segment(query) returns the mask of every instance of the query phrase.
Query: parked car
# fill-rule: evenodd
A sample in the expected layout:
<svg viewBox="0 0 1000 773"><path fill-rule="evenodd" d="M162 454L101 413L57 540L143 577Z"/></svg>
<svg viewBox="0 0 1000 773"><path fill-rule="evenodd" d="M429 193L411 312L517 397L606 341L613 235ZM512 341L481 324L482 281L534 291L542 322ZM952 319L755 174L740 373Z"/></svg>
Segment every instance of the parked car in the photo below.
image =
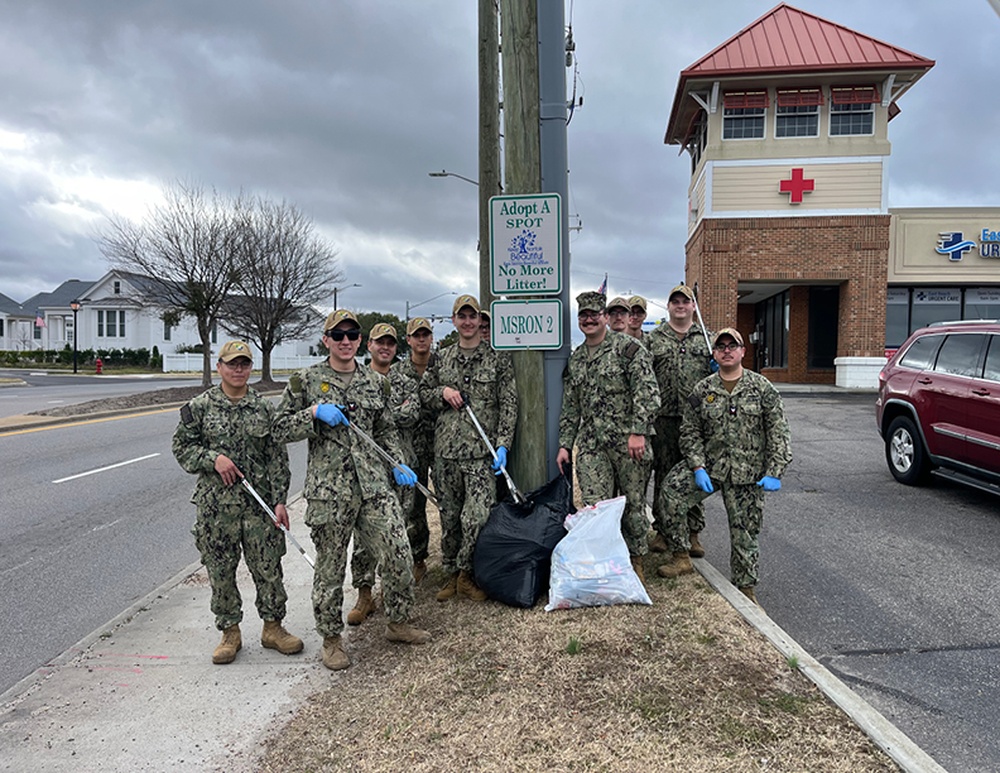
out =
<svg viewBox="0 0 1000 773"><path fill-rule="evenodd" d="M885 444L885 456L890 471L897 481L909 485L924 483L931 472L1000 495L1000 322L992 319L937 323L915 331L894 354L880 372L876 414L879 429Z"/></svg>

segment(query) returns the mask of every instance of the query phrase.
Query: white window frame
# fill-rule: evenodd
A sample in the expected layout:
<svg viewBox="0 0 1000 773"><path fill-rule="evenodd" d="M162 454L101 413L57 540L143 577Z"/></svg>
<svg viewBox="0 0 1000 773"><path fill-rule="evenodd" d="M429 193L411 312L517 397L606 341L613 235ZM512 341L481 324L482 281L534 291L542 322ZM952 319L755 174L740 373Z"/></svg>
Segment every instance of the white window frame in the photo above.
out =
<svg viewBox="0 0 1000 773"><path fill-rule="evenodd" d="M781 139L817 138L820 133L820 104L822 100L822 91L818 88L807 88L803 89L778 89L777 94L774 127L774 138ZM797 133L781 134L782 118L793 118L788 122L797 128L801 122L795 119L802 116L813 117L813 133L808 134ZM783 101L793 103L782 105Z"/></svg>
<svg viewBox="0 0 1000 773"><path fill-rule="evenodd" d="M728 92L723 95L723 116L722 137L723 141L758 140L767 139L767 111L770 104L767 90L759 89L745 92ZM759 119L760 123L760 134L749 136L727 136L727 129L739 126L742 133L746 124ZM755 100L764 102L759 106L734 106L726 107L725 102L731 98L738 100Z"/></svg>
<svg viewBox="0 0 1000 773"><path fill-rule="evenodd" d="M875 105L878 100L878 90L871 86L875 98L870 100L837 103L834 98L839 91L847 90L851 87L832 87L830 91L828 133L830 137L873 136L875 132ZM870 131L846 131L834 132L834 119L843 118L851 119L857 116L868 117L870 124ZM848 120L849 125L853 126L854 120ZM859 87L860 91L869 87Z"/></svg>
<svg viewBox="0 0 1000 773"><path fill-rule="evenodd" d="M113 310L97 309L97 338L113 338L118 339L126 337L125 318L125 310ZM110 333L113 328L116 334Z"/></svg>

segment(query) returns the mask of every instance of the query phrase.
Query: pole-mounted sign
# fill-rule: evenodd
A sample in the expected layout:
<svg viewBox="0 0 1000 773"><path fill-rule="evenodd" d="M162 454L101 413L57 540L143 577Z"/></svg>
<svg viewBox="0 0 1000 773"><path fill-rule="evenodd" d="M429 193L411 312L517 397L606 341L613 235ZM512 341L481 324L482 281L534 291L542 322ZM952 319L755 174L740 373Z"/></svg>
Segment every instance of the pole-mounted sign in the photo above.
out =
<svg viewBox="0 0 1000 773"><path fill-rule="evenodd" d="M558 193L495 196L490 199L490 241L491 291L496 295L508 296L557 294L561 291L562 263L562 224L561 199Z"/></svg>

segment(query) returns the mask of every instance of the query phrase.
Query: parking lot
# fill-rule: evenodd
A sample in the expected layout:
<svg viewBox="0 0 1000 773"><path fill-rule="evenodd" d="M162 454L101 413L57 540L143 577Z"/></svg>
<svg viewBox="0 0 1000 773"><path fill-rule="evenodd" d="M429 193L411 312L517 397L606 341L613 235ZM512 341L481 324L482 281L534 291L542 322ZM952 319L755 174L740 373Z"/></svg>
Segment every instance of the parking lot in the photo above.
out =
<svg viewBox="0 0 1000 773"><path fill-rule="evenodd" d="M761 578L757 596L771 617L811 653L949 770L1000 770L1000 740L994 731L1000 700L1000 574L995 553L1000 542L1000 514L995 496L936 479L925 489L898 484L889 473L874 418L874 394L784 394L792 435L794 461L784 477L782 491L768 495L761 538ZM706 500L707 528L703 538L711 563L728 576L728 534L720 497Z"/></svg>

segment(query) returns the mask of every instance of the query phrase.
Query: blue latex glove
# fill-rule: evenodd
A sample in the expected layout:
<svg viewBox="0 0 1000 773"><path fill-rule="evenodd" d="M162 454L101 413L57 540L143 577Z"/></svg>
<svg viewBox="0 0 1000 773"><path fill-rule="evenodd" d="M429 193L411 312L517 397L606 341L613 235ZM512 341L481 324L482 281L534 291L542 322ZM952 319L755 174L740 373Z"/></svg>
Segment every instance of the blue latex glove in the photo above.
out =
<svg viewBox="0 0 1000 773"><path fill-rule="evenodd" d="M711 373L715 373L719 371L719 364L714 358L710 358L710 369Z"/></svg>
<svg viewBox="0 0 1000 773"><path fill-rule="evenodd" d="M315 417L331 426L337 426L341 424L347 425L349 422L347 416L343 413L345 406L330 404L318 404Z"/></svg>
<svg viewBox="0 0 1000 773"><path fill-rule="evenodd" d="M496 450L497 457L492 464L492 468L498 476L501 474L501 467L506 467L507 455L507 449L503 446L499 446Z"/></svg>
<svg viewBox="0 0 1000 773"><path fill-rule="evenodd" d="M765 475L757 483L757 485L762 487L766 491L778 491L781 487L781 483L779 479L774 477Z"/></svg>
<svg viewBox="0 0 1000 773"><path fill-rule="evenodd" d="M417 481L417 475L411 468L404 464L401 464L393 468L393 473L397 484L403 486L414 487Z"/></svg>
<svg viewBox="0 0 1000 773"><path fill-rule="evenodd" d="M697 486L704 492L709 493L713 493L714 489L709 475L703 467L698 469L694 470L694 475Z"/></svg>

